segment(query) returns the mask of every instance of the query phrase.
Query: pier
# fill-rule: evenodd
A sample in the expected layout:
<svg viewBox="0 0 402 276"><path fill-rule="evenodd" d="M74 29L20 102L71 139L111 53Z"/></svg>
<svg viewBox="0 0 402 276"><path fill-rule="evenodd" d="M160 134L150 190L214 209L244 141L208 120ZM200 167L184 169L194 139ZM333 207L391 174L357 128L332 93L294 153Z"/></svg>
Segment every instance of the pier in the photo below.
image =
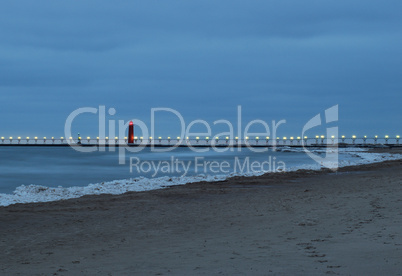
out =
<svg viewBox="0 0 402 276"><path fill-rule="evenodd" d="M86 146L84 147L92 146L119 147L123 146L162 147L258 147L272 147L276 146L299 147L354 147L401 147L399 134L393 138L386 135L382 138L378 137L355 137L357 136L348 137L342 136L338 138L334 137L317 136L313 138L303 137L286 137L271 139L267 137L263 139L259 137L246 137L245 139L231 138L227 137L210 139L209 137L182 138L178 137L174 139L167 137L152 138L134 137L133 142L129 143L127 137L122 138L116 137L112 139L107 137L105 139L88 137L85 139L81 137L75 139L71 137L67 139L63 137L57 138L53 137L49 138L44 137L42 138L36 137L32 138L28 137L24 138L20 137L15 138L13 137L1 137L0 142L0 146Z"/></svg>

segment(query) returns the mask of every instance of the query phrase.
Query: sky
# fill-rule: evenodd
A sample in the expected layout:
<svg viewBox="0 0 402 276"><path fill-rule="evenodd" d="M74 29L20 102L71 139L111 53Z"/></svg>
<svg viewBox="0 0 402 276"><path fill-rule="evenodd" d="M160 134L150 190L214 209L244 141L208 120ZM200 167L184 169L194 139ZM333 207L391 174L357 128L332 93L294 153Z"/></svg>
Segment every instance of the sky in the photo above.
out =
<svg viewBox="0 0 402 276"><path fill-rule="evenodd" d="M136 119L151 127L151 108L172 108L182 116L187 127L193 120L204 120L211 125L212 135L228 130L225 124L212 124L217 120L227 120L237 127L238 105L242 111L242 127L253 120L262 120L272 126L272 121L287 120L278 129L278 136L298 136L307 122L316 115L335 105L339 105L339 120L310 130L309 135L324 134L327 127L339 126L339 135L402 135L402 80L401 76L402 54L402 1L383 2L363 0L348 1L309 0L224 1L104 1L2 1L0 11L0 136L49 136L65 136L64 130L68 116L79 108L114 108L115 114L106 116L106 122ZM158 112L155 117L155 136L176 136L180 134L179 118L171 112ZM85 113L76 117L72 124L72 133L80 132L82 136L99 136L98 114ZM191 132L205 132L205 126L195 123ZM260 133L263 129L262 125L255 124L250 129Z"/></svg>

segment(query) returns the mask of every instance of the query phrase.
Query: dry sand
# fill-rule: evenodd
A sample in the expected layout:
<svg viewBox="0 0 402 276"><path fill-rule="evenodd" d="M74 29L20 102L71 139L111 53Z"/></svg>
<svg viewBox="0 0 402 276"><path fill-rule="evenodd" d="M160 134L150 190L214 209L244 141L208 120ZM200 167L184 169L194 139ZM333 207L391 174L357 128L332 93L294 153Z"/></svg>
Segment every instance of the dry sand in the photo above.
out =
<svg viewBox="0 0 402 276"><path fill-rule="evenodd" d="M339 173L317 172L304 172L270 175L248 178L237 178L217 183L198 183L150 192L130 193L117 196L103 195L50 203L17 205L0 208L0 275L160 275L302 275L329 274L352 275L402 275L402 160L370 165L341 169Z"/></svg>

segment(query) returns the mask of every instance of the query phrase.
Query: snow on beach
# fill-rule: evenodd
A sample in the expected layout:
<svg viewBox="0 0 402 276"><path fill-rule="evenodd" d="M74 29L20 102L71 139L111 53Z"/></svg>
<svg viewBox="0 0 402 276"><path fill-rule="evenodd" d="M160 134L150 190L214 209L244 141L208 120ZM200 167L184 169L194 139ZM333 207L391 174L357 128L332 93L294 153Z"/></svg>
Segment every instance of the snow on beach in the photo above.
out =
<svg viewBox="0 0 402 276"><path fill-rule="evenodd" d="M92 184L82 187L75 186L73 187L59 187L55 188L37 185L22 185L16 188L12 194L0 194L0 206L7 206L12 204L21 203L46 202L78 198L87 195L113 194L116 195L131 191L138 192L165 188L171 186L203 181L210 182L221 181L234 176L257 176L266 173L262 171L253 173L233 173L222 175L203 175L179 177L169 177L167 176L155 178L146 178L142 177ZM358 165L381 162L388 160L393 160L402 159L402 154L378 153L368 153L365 149L355 148L337 149L340 155L339 162L339 167ZM321 165L317 163L313 165L303 165L287 168L286 171L296 171L302 169L317 170L321 169ZM304 150L288 148L284 148L279 151L288 152L302 152ZM321 154L323 155L327 153L325 149L317 149L310 151L316 154ZM335 154L337 150L334 149L328 153Z"/></svg>

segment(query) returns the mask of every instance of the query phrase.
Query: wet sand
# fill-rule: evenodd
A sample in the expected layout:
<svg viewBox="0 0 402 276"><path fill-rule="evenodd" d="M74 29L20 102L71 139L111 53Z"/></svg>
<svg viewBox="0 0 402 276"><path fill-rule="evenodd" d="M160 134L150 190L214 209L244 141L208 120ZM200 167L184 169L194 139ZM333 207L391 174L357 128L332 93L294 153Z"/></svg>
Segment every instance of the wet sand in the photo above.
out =
<svg viewBox="0 0 402 276"><path fill-rule="evenodd" d="M157 191L130 193L116 196L108 195L92 196L57 202L30 204L19 204L0 208L0 275L7 275L253 275L313 275L317 274L362 275L401 275L402 264L402 160L340 169L338 173L304 171L300 172L272 174L249 178L239 177L216 183L195 183Z"/></svg>

